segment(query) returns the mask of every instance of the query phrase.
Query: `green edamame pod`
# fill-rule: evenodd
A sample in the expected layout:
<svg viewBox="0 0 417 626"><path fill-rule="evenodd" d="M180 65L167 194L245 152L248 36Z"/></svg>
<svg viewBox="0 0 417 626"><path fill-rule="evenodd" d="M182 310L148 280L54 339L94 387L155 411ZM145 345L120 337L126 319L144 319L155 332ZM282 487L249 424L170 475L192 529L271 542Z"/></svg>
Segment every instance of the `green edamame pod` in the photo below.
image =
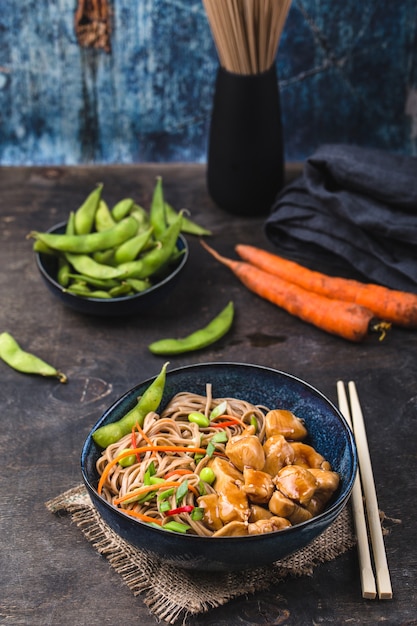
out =
<svg viewBox="0 0 417 626"><path fill-rule="evenodd" d="M65 231L66 236L67 235L75 235L75 213L74 211L70 211Z"/></svg>
<svg viewBox="0 0 417 626"><path fill-rule="evenodd" d="M155 238L158 240L167 227L166 215L165 214L165 207L162 183L162 176L157 176L156 183L154 190L150 210L150 222L154 230Z"/></svg>
<svg viewBox="0 0 417 626"><path fill-rule="evenodd" d="M47 377L54 377L63 383L67 383L67 377L61 372L35 355L31 353L24 351L10 333L3 331L0 335L0 357L4 362L17 371L29 374L35 374Z"/></svg>
<svg viewBox="0 0 417 626"><path fill-rule="evenodd" d="M151 287L151 281L148 279L143 279L127 278L125 282L127 282L131 287L133 291L139 293L148 289Z"/></svg>
<svg viewBox="0 0 417 626"><path fill-rule="evenodd" d="M126 277L142 279L147 278L152 275L169 261L176 248L176 243L181 230L182 218L181 212L175 221L162 234L159 239L159 246L153 249L138 260L120 264L118 267L126 272Z"/></svg>
<svg viewBox="0 0 417 626"><path fill-rule="evenodd" d="M70 266L65 256L60 256L58 262L57 282L64 287L68 287L70 279L69 275L71 270ZM65 232L66 235L73 235L75 231L75 213L71 212L68 219Z"/></svg>
<svg viewBox="0 0 417 626"><path fill-rule="evenodd" d="M122 437L130 432L136 423L143 424L144 419L149 412L157 410L162 399L165 386L166 376L166 370L169 363L167 361L163 366L159 374L145 391L134 407L117 422L108 424L97 429L92 436L96 444L103 448L117 441Z"/></svg>
<svg viewBox="0 0 417 626"><path fill-rule="evenodd" d="M56 251L43 242L39 240L36 240L33 245L33 251L42 254L47 254L52 256L56 256Z"/></svg>
<svg viewBox="0 0 417 626"><path fill-rule="evenodd" d="M78 274L70 273L68 277L75 281L90 285L90 286L95 287L102 289L110 289L119 285L119 281L115 279L100 279L96 278L83 274Z"/></svg>
<svg viewBox="0 0 417 626"><path fill-rule="evenodd" d="M181 231L184 233L199 236L208 236L212 234L211 231L199 225L195 222L183 215L183 219ZM168 225L172 224L176 217L177 217L178 213L171 205L165 202L165 207L166 217Z"/></svg>
<svg viewBox="0 0 417 626"><path fill-rule="evenodd" d="M126 282L122 282L117 286L110 289L109 292L110 297L114 298L126 296L130 294L131 294L132 290L131 286L127 283Z"/></svg>
<svg viewBox="0 0 417 626"><path fill-rule="evenodd" d="M84 202L75 212L75 233L81 235L87 234L91 232L93 228L95 219L95 215L100 202L103 185L99 184L96 189L89 194Z"/></svg>
<svg viewBox="0 0 417 626"><path fill-rule="evenodd" d="M58 260L57 282L63 287L67 287L69 283L70 279L70 267L65 257L60 256Z"/></svg>
<svg viewBox="0 0 417 626"><path fill-rule="evenodd" d="M150 226L149 214L143 207L135 203L134 204L129 214L137 220L138 226L138 233L146 229Z"/></svg>
<svg viewBox="0 0 417 626"><path fill-rule="evenodd" d="M98 263L115 266L114 259L114 255L115 249L111 248L110 249L102 251L96 251L92 254L92 258Z"/></svg>
<svg viewBox="0 0 417 626"><path fill-rule="evenodd" d="M231 327L234 316L234 306L231 300L224 309L205 327L183 338L176 339L174 338L164 339L151 343L148 347L153 354L160 355L173 355L201 349L215 342L225 335Z"/></svg>
<svg viewBox="0 0 417 626"><path fill-rule="evenodd" d="M124 198L118 202L111 210L111 214L114 220L118 222L125 218L130 212L134 205L133 199L129 198Z"/></svg>
<svg viewBox="0 0 417 626"><path fill-rule="evenodd" d="M109 208L106 202L101 198L95 216L95 231L100 232L112 228L116 225L116 221L114 220Z"/></svg>
<svg viewBox="0 0 417 626"><path fill-rule="evenodd" d="M118 264L135 260L139 254L145 247L149 241L153 232L153 228L152 227L147 230L129 239L116 248L114 252L114 260L116 264Z"/></svg>
<svg viewBox="0 0 417 626"><path fill-rule="evenodd" d="M63 252L68 252L82 254L90 254L96 251L101 251L112 248L121 244L128 239L136 235L137 229L137 221L132 217L127 217L112 228L102 232L95 232L86 234L72 235L48 233L44 233L36 231L32 231L28 236L39 240L55 250Z"/></svg>
<svg viewBox="0 0 417 626"><path fill-rule="evenodd" d="M125 276L126 272L122 269L108 265L97 263L91 256L84 254L74 254L67 252L65 257L78 273L102 280L120 278Z"/></svg>

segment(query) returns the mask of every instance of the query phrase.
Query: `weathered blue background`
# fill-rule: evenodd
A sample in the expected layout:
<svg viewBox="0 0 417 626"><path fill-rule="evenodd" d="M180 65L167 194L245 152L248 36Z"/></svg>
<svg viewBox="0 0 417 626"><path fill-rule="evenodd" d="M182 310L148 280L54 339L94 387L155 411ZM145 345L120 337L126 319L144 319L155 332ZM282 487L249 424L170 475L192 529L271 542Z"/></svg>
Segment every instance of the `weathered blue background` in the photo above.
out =
<svg viewBox="0 0 417 626"><path fill-rule="evenodd" d="M75 0L0 0L0 164L124 163L146 161L205 161L214 80L217 67L217 56L201 0L113 0L112 53L79 47L74 30ZM285 134L285 151L288 160L305 159L320 143L345 141L417 155L417 0L367 0L352 2L341 0L294 0L284 31L277 59Z"/></svg>

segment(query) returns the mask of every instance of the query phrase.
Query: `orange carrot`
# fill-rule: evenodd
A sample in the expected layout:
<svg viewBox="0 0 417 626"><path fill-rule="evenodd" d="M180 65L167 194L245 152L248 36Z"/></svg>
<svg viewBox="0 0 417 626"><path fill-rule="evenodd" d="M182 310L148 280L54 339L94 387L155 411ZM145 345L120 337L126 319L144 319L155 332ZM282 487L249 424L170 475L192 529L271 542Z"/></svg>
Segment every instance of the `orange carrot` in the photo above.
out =
<svg viewBox="0 0 417 626"><path fill-rule="evenodd" d="M216 428L223 428L231 426L237 426L246 427L246 424L239 419L232 416L226 414L218 417L210 423L210 426Z"/></svg>
<svg viewBox="0 0 417 626"><path fill-rule="evenodd" d="M160 526L162 525L162 520L153 517L145 514L140 513L136 511L127 509L120 509L122 512L126 514L139 519L142 521L149 523L154 523Z"/></svg>
<svg viewBox="0 0 417 626"><path fill-rule="evenodd" d="M372 311L375 316L397 325L412 328L417 328L417 294L392 289L371 283L364 283L351 279L330 276L307 268L299 264L254 246L239 244L235 249L239 256L244 260L264 271L296 284L305 289L328 297L352 302L365 307Z"/></svg>
<svg viewBox="0 0 417 626"><path fill-rule="evenodd" d="M353 342L361 342L370 331L377 331L382 333L382 338L389 326L384 322L374 322L374 314L367 308L340 300L328 298L306 290L293 283L283 280L248 263L225 258L209 247L206 242L201 241L202 245L219 261L228 267L247 288L263 298L282 308L291 314L329 333L337 335Z"/></svg>
<svg viewBox="0 0 417 626"><path fill-rule="evenodd" d="M156 452L185 452L189 453L206 454L206 449L202 448L191 448L183 446L153 446L145 446L137 448L132 448L122 451L118 456L114 458L106 465L100 478L97 489L98 494L101 494L105 482L112 468L122 459L132 454L141 454L149 451Z"/></svg>
<svg viewBox="0 0 417 626"><path fill-rule="evenodd" d="M175 481L167 481L163 483L159 483L151 485L144 485L118 498L114 499L113 503L116 505L120 504L124 502L129 502L131 499L141 495L169 487L178 487L182 483Z"/></svg>
<svg viewBox="0 0 417 626"><path fill-rule="evenodd" d="M164 479L166 480L172 476L175 475L186 475L195 473L191 470L187 469L175 469L177 470L173 470L165 474Z"/></svg>

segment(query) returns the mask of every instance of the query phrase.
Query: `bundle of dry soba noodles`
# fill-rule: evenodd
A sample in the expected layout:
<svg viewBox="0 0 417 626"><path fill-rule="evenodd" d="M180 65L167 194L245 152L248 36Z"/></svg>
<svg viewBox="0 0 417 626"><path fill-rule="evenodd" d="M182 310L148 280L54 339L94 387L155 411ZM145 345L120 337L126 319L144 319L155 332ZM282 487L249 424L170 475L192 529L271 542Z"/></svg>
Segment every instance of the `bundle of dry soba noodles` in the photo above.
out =
<svg viewBox="0 0 417 626"><path fill-rule="evenodd" d="M274 63L282 32L292 0L203 0L209 23L218 54L221 66L228 71L239 74L256 74L268 70Z"/></svg>

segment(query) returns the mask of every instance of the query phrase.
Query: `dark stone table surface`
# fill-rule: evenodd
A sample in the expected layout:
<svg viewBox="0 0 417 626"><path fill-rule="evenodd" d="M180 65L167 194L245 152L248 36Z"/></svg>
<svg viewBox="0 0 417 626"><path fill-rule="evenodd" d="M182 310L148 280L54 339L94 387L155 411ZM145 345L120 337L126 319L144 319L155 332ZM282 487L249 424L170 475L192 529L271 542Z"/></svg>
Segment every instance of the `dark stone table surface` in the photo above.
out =
<svg viewBox="0 0 417 626"><path fill-rule="evenodd" d="M104 183L104 197L110 204L130 195L148 207L157 174L163 176L165 199L177 208L187 207L195 220L213 230L212 245L225 255L234 256L234 245L239 242L271 248L263 233L264 217L244 218L232 216L215 207L206 192L204 165L165 164L128 166L0 168L0 298L0 331L9 330L26 349L59 366L69 377L68 385L17 373L0 361L1 481L0 624L18 626L124 624L147 626L158 623L139 597L134 597L126 585L67 518L58 518L47 511L44 502L81 483L80 454L84 438L105 409L129 388L160 371L162 358L151 355L146 347L152 340L165 336L182 336L207 323L230 298L235 302L236 316L232 330L220 341L205 350L171 358L172 367L206 361L234 361L261 364L289 372L313 384L336 403L336 380L356 381L363 407L380 509L384 516L385 542L393 589L393 600L363 600L361 594L356 548L331 562L318 566L311 577L291 579L261 593L237 599L218 609L186 620L187 626L231 626L347 624L369 624L406 625L417 624L416 567L417 470L415 429L417 425L417 332L394 328L382 343L373 337L358 345L327 334L291 316L247 291L227 269L210 257L196 238L189 237L190 260L177 290L160 309L136 318L98 318L83 316L63 307L46 289L36 269L31 242L25 238L30 229L44 230L67 217L69 210L76 208L98 181Z"/></svg>

